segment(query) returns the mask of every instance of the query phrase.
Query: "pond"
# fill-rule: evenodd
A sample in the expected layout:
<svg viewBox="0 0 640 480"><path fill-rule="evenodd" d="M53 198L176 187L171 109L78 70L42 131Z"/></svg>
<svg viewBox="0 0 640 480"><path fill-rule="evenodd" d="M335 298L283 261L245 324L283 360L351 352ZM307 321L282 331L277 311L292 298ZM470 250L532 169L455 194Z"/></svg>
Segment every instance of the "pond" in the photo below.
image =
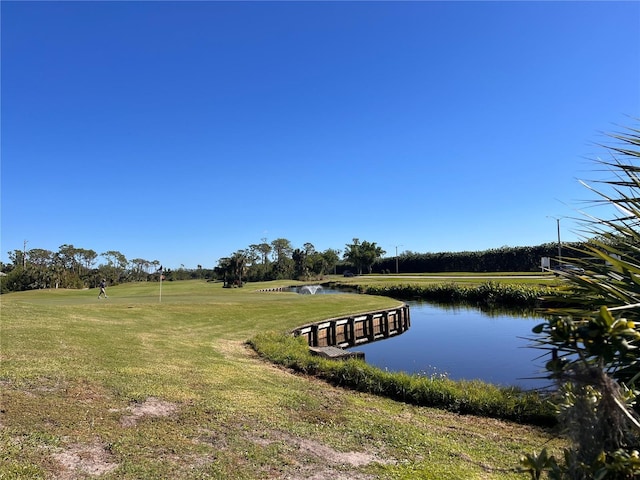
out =
<svg viewBox="0 0 640 480"><path fill-rule="evenodd" d="M401 371L429 376L445 375L453 380L474 379L505 386L519 386L525 389L549 387L550 381L541 378L546 357L540 358L542 351L528 347L531 342L523 337L532 338L532 328L545 319L533 317L526 318L505 313L490 315L475 308L443 306L422 302L406 302L410 305L411 325L408 331L396 337L357 346L351 350L365 352L366 363L391 371Z"/></svg>

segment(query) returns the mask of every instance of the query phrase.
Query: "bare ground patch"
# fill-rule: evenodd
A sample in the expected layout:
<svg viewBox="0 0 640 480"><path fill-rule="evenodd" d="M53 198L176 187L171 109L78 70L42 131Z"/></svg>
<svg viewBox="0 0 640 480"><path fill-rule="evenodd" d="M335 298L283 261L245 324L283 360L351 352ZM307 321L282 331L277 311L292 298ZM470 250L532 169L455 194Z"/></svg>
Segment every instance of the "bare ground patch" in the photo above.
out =
<svg viewBox="0 0 640 480"><path fill-rule="evenodd" d="M265 437L253 437L249 439L258 445L267 446L273 443L283 443L293 449L295 457L293 464L292 472L286 473L281 477L286 480L322 480L326 479L339 480L367 480L376 478L365 473L353 472L354 468L364 467L373 463L388 464L395 463L395 460L385 459L375 453L357 452L359 451L340 452L322 443L306 438L300 438L285 432L271 432Z"/></svg>
<svg viewBox="0 0 640 480"><path fill-rule="evenodd" d="M73 480L90 476L99 476L109 472L118 467L118 464L113 461L113 457L104 444L97 441L90 444L76 444L70 445L63 451L53 454L53 458L61 466L55 477L61 480Z"/></svg>
<svg viewBox="0 0 640 480"><path fill-rule="evenodd" d="M277 444L278 457L282 463L277 477L283 480L374 480L377 476L358 471L363 467L373 464L395 464L397 460L385 458L381 454L355 451L344 452L338 451L323 443L307 438L303 438L281 431L269 430L260 434L245 432L242 436L245 440L260 447L266 448ZM201 436L194 441L201 443L205 443L215 446L218 451L225 451L229 446L224 432L215 432L203 430ZM210 462L211 458L201 457L192 459L192 465L203 466Z"/></svg>
<svg viewBox="0 0 640 480"><path fill-rule="evenodd" d="M302 454L318 457L329 463L339 465L348 465L358 467L367 465L371 463L395 463L395 461L387 460L381 458L377 455L363 452L340 452L328 446L316 441L310 439L300 438L284 432L272 432L273 438L252 438L252 442L262 445L268 445L275 442L283 442L296 447L298 451Z"/></svg>
<svg viewBox="0 0 640 480"><path fill-rule="evenodd" d="M138 422L138 421L146 416L155 417L166 417L171 415L178 410L178 406L174 403L163 401L153 397L149 397L144 402L135 404L135 405L129 408L130 414L123 416L120 420L120 424L125 427L135 426Z"/></svg>

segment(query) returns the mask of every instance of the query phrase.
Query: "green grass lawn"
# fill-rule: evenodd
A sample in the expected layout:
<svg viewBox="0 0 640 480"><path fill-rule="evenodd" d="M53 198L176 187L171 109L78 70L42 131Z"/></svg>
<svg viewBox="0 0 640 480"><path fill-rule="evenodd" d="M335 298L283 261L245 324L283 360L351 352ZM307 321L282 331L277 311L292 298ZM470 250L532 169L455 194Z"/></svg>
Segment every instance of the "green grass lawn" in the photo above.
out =
<svg viewBox="0 0 640 480"><path fill-rule="evenodd" d="M0 426L0 479L91 478L116 479L263 479L270 478L385 479L526 479L527 475L513 473L521 453L548 447L559 448L560 443L543 430L489 419L457 415L336 388L316 379L297 375L262 361L244 342L261 331L283 331L316 320L389 307L398 303L390 298L359 295L299 295L291 293L260 293L255 290L277 284L250 284L240 289L223 289L220 283L190 282L164 282L160 303L158 283L130 284L108 288L107 300L97 300L97 290L24 292L0 296Z"/></svg>

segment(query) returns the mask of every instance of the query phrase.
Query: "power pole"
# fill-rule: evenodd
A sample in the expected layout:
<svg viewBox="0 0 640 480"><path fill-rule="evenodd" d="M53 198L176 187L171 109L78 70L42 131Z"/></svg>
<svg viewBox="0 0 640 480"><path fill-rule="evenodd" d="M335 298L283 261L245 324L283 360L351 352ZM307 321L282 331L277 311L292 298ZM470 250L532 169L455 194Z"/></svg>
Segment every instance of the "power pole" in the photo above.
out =
<svg viewBox="0 0 640 480"><path fill-rule="evenodd" d="M563 262L562 261L561 247L560 228L560 218L557 218L557 227L558 247L558 255L559 263Z"/></svg>
<svg viewBox="0 0 640 480"><path fill-rule="evenodd" d="M398 247L403 245L397 245L399 246L395 246L395 257L396 269L395 267L396 272L394 273L398 274L399 273L398 256Z"/></svg>
<svg viewBox="0 0 640 480"><path fill-rule="evenodd" d="M558 265L562 265L562 247L560 233L560 220L567 217L564 217L547 216L548 219L549 218L556 220L557 226L557 233L558 253Z"/></svg>

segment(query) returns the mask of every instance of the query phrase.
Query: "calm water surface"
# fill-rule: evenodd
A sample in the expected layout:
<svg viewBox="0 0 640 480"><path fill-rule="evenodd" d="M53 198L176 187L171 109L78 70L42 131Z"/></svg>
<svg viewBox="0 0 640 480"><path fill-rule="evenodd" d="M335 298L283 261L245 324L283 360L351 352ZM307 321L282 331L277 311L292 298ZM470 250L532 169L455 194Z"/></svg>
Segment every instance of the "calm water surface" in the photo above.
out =
<svg viewBox="0 0 640 480"><path fill-rule="evenodd" d="M436 374L445 374L452 379L477 379L501 385L516 385L525 388L538 388L547 386L549 381L530 378L541 376L545 358L538 358L543 352L527 347L531 342L520 337L532 337L531 329L536 325L543 322L543 318L525 318L503 314L491 316L476 309L463 307L444 307L422 302L406 302L410 305L411 325L410 330L398 336L352 348L364 352L367 363L384 369L429 375Z"/></svg>

